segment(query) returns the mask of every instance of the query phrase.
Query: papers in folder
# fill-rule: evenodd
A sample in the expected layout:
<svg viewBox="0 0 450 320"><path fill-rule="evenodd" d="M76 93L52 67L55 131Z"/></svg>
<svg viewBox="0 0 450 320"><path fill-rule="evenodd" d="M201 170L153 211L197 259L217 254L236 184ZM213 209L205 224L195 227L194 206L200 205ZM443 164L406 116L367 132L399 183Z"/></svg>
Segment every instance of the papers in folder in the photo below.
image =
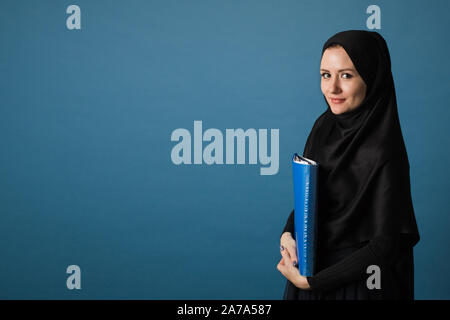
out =
<svg viewBox="0 0 450 320"><path fill-rule="evenodd" d="M297 247L297 251L299 271L302 276L312 276L315 271L317 232L317 183L318 163L312 160L302 157L295 153L292 160L294 193L294 214L295 236Z"/></svg>

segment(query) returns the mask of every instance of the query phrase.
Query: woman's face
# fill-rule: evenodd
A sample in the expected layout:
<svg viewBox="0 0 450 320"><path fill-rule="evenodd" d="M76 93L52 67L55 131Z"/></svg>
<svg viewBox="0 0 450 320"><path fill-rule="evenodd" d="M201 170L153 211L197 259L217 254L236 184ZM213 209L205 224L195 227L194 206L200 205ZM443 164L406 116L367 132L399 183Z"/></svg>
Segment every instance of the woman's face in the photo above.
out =
<svg viewBox="0 0 450 320"><path fill-rule="evenodd" d="M321 79L321 90L334 114L340 114L357 108L363 101L366 95L366 85L354 66L350 58L346 52L342 47L333 47L325 50L322 58L320 67Z"/></svg>

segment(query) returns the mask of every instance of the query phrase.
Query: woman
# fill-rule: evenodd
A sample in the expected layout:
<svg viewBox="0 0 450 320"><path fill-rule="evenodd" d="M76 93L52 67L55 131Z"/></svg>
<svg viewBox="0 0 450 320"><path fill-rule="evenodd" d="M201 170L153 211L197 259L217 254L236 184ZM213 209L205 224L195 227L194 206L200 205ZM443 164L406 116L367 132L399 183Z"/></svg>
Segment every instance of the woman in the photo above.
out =
<svg viewBox="0 0 450 320"><path fill-rule="evenodd" d="M414 299L413 247L420 239L413 209L410 188L409 163L398 117L395 91L388 48L382 36L376 32L351 30L338 33L327 40L323 47L320 69L321 75L321 89L328 107L326 111L317 119L308 137L303 156L319 162L318 193L318 237L315 274L311 277L300 276L297 266L296 245L294 236L294 210L290 215L282 234L280 247L282 258L277 268L288 279L283 299Z"/></svg>

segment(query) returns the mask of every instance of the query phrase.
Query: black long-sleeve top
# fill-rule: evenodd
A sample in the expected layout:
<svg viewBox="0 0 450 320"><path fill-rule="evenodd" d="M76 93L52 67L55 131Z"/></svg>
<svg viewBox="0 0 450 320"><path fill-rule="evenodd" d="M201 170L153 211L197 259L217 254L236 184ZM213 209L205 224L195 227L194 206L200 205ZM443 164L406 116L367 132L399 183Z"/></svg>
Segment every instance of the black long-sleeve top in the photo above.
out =
<svg viewBox="0 0 450 320"><path fill-rule="evenodd" d="M379 236L374 238L365 245L337 263L316 273L311 277L307 277L309 285L312 291L325 291L333 289L350 282L355 281L367 276L366 270L369 265L387 265L391 264L397 255L404 249L410 246L410 239L405 235L400 235L396 236ZM289 217L285 227L282 233L289 232L294 236L294 211L292 211Z"/></svg>

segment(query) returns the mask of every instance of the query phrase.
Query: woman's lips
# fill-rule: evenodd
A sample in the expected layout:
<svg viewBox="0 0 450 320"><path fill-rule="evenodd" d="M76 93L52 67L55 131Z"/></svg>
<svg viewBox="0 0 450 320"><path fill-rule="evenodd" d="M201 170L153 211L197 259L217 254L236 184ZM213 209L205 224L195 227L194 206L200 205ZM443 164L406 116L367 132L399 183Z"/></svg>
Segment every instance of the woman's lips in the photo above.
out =
<svg viewBox="0 0 450 320"><path fill-rule="evenodd" d="M330 98L331 102L335 104L339 104L344 102L346 100L344 99L338 99Z"/></svg>

